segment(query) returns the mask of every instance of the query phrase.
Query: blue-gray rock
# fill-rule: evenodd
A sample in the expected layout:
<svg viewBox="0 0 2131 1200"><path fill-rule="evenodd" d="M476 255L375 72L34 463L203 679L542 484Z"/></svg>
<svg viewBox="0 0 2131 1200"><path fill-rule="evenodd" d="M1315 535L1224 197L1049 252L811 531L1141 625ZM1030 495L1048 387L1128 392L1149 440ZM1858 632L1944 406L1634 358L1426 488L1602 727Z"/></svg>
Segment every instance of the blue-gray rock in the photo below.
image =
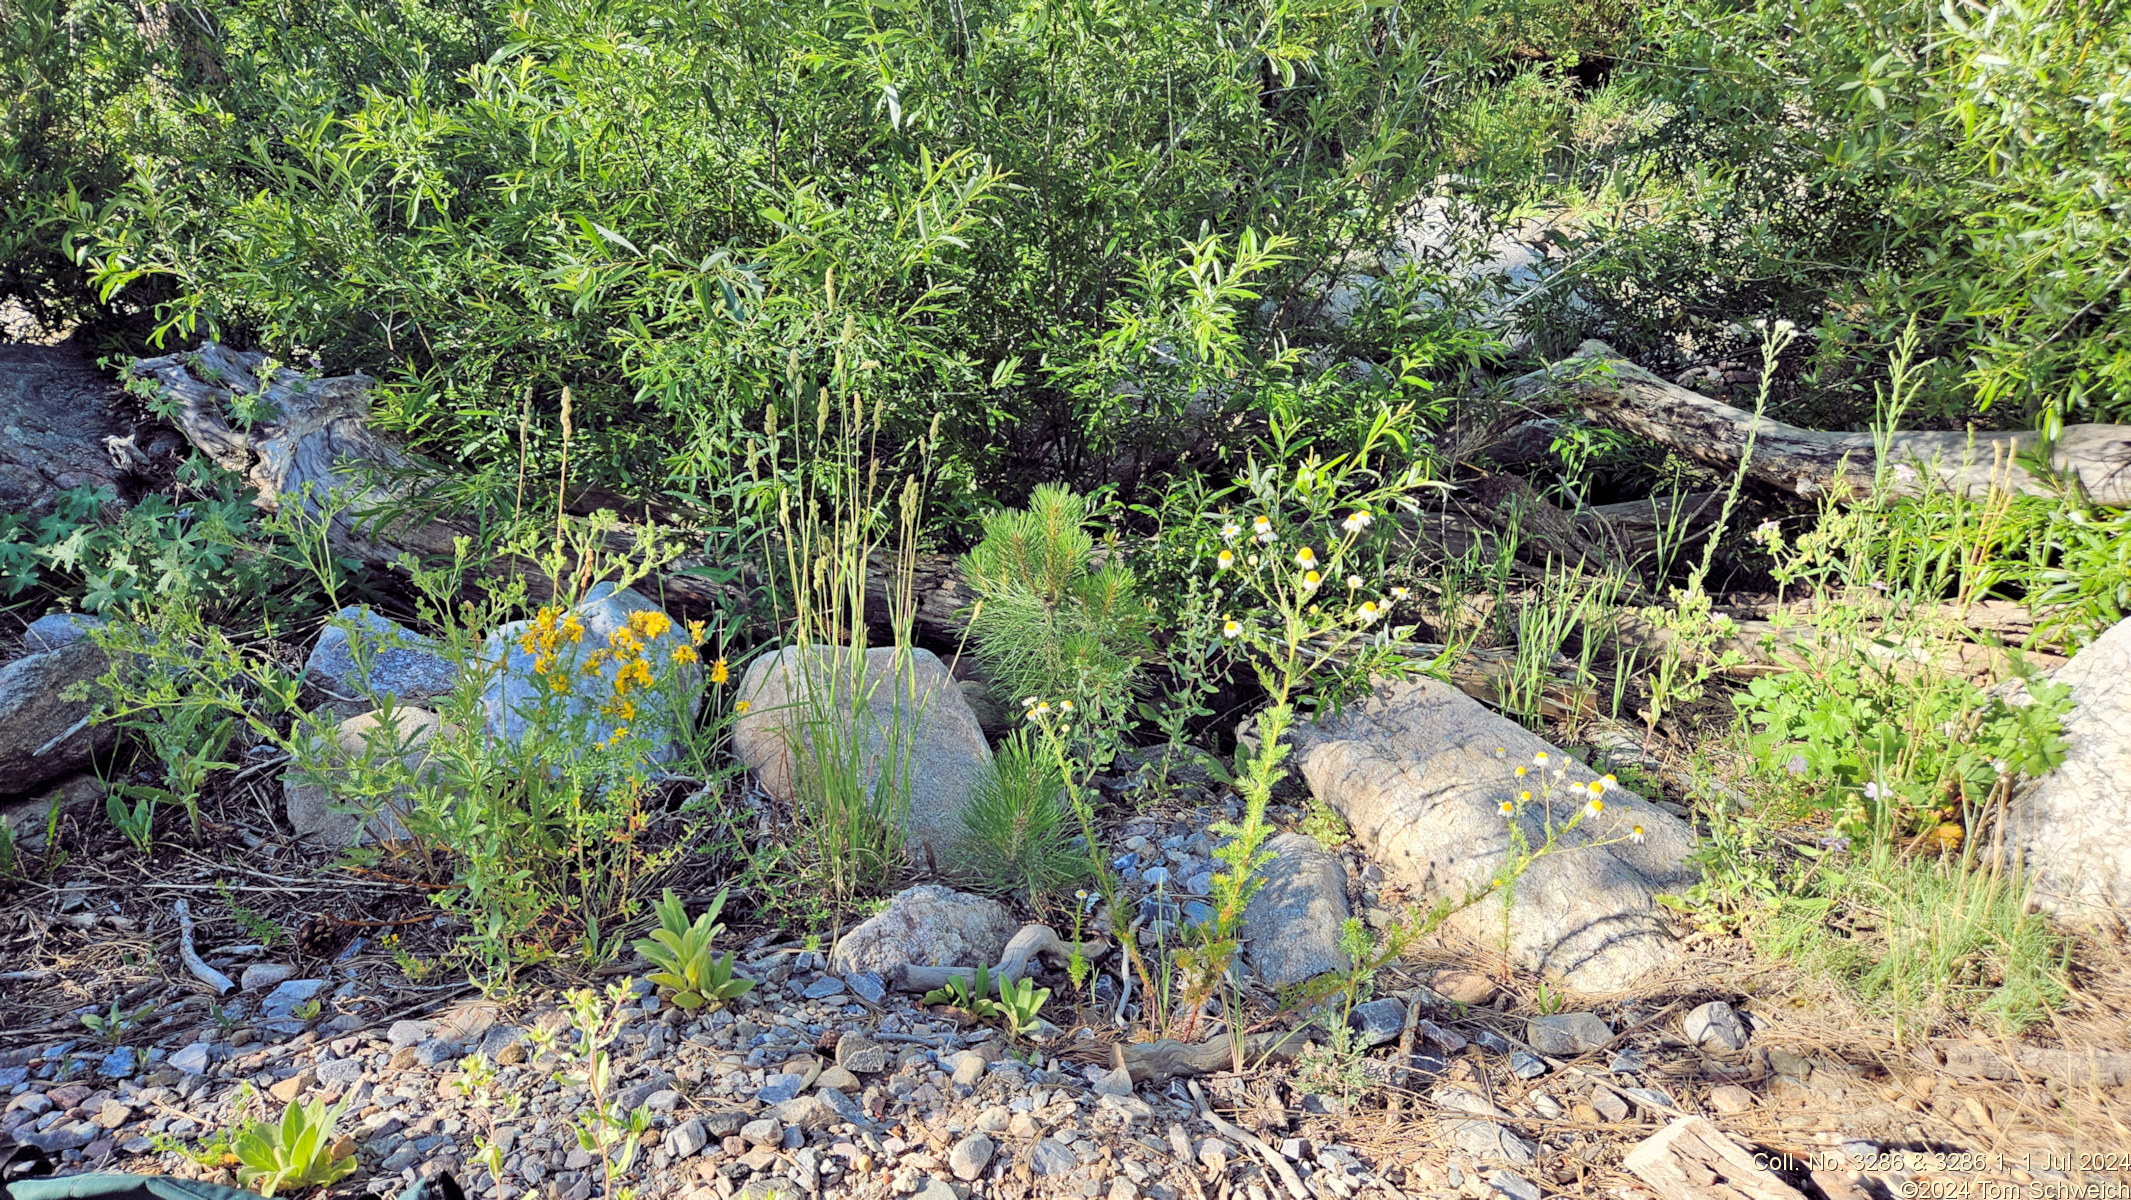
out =
<svg viewBox="0 0 2131 1200"><path fill-rule="evenodd" d="M326 981L317 979L286 980L266 996L262 1003L262 1014L270 1019L284 1019L291 1016L296 1007L316 999L326 986Z"/></svg>
<svg viewBox="0 0 2131 1200"><path fill-rule="evenodd" d="M844 981L851 992L869 1003L877 1005L881 1003L886 993L885 984L879 976L871 972L859 971L850 973L844 976Z"/></svg>
<svg viewBox="0 0 2131 1200"><path fill-rule="evenodd" d="M0 1088L12 1088L26 1082L28 1078L28 1069L24 1066L0 1067Z"/></svg>
<svg viewBox="0 0 2131 1200"><path fill-rule="evenodd" d="M1252 969L1262 981L1275 988L1301 983L1322 974L1347 969L1349 963L1341 942L1344 924L1350 915L1345 893L1345 871L1338 859L1306 834L1281 833L1268 840L1265 849L1273 856L1262 869L1265 882L1246 908L1242 932Z"/></svg>
<svg viewBox="0 0 2131 1200"><path fill-rule="evenodd" d="M18 1144L35 1148L49 1154L58 1154L68 1150L76 1150L87 1146L104 1132L99 1127L87 1122L57 1124L45 1130L20 1129L12 1135Z"/></svg>
<svg viewBox="0 0 2131 1200"><path fill-rule="evenodd" d="M317 1078L320 1085L346 1088L361 1083L365 1070L363 1062L356 1058L341 1058L320 1063L317 1068Z"/></svg>
<svg viewBox="0 0 2131 1200"><path fill-rule="evenodd" d="M399 1048L417 1045L428 1039L434 1027L432 1023L403 1019L394 1022L387 1031L387 1039L392 1046Z"/></svg>
<svg viewBox="0 0 2131 1200"><path fill-rule="evenodd" d="M1405 1003L1394 997L1384 997L1355 1005L1349 1015L1349 1026L1359 1034L1364 1046L1371 1047L1395 1040L1403 1033L1406 1011Z"/></svg>
<svg viewBox="0 0 2131 1200"><path fill-rule="evenodd" d="M811 1096L837 1120L849 1123L863 1129L875 1129L875 1123L865 1115L859 1104L840 1090L833 1088L818 1088Z"/></svg>
<svg viewBox="0 0 2131 1200"><path fill-rule="evenodd" d="M383 696L393 696L399 703L420 705L454 690L458 669L438 652L436 642L371 611L367 606L343 608L326 624L305 663L305 679L336 696L329 707L348 705L345 715L374 708Z"/></svg>
<svg viewBox="0 0 2131 1200"><path fill-rule="evenodd" d="M888 1070L889 1060L887 1049L856 1030L841 1033L835 1048L835 1064L855 1074L875 1074Z"/></svg>
<svg viewBox="0 0 2131 1200"><path fill-rule="evenodd" d="M139 1066L137 1055L133 1049L126 1047L118 1047L107 1053L99 1064L98 1073L106 1078L126 1078L131 1076Z"/></svg>
<svg viewBox="0 0 2131 1200"><path fill-rule="evenodd" d="M1636 1051L1630 1048L1624 1048L1615 1052L1610 1056L1607 1069L1611 1073L1619 1075L1631 1075L1641 1072L1646 1066L1644 1058Z"/></svg>
<svg viewBox="0 0 2131 1200"><path fill-rule="evenodd" d="M1205 869L1191 876L1185 883L1185 890L1188 894L1196 896L1206 896L1210 895L1214 873L1211 869Z"/></svg>
<svg viewBox="0 0 2131 1200"><path fill-rule="evenodd" d="M1449 1059L1443 1054L1425 1049L1417 1049L1408 1059L1409 1068L1425 1080L1440 1075L1449 1069Z"/></svg>
<svg viewBox="0 0 2131 1200"><path fill-rule="evenodd" d="M1586 1012L1549 1014L1528 1019L1526 1027L1526 1041L1540 1053L1558 1057L1569 1057L1601 1049L1612 1039L1613 1033L1609 1025L1597 1015Z"/></svg>
<svg viewBox="0 0 2131 1200"><path fill-rule="evenodd" d="M806 987L803 993L804 998L811 1000L820 1000L843 994L846 990L846 985L842 980L834 976L823 976Z"/></svg>
<svg viewBox="0 0 2131 1200"><path fill-rule="evenodd" d="M482 700L489 735L518 743L533 721L583 722L586 740L596 742L610 739L623 722L599 710L613 699L613 684L623 665L618 659L639 653L655 681L650 689L630 692L637 714L626 722L632 732L649 740L653 761L668 761L676 751L670 742L681 722L691 719L704 685L700 663L675 660L675 652L688 644L685 629L672 621L657 604L634 591L603 582L594 585L563 619L574 616L583 633L575 638L557 637L551 653L536 645L530 652L523 642L534 623L524 620L497 627L484 640L483 660L489 671ZM663 627L657 638L641 639L636 651L626 647L646 626ZM559 676L571 680L572 691L558 696L548 681ZM601 656L592 671L584 670L596 653Z"/></svg>
<svg viewBox="0 0 2131 1200"><path fill-rule="evenodd" d="M703 1121L699 1119L692 1119L670 1130L664 1140L664 1147L674 1159L683 1159L693 1156L708 1144L709 1136Z"/></svg>
<svg viewBox="0 0 2131 1200"><path fill-rule="evenodd" d="M58 649L87 640L90 631L107 625L105 618L93 614L52 612L39 617L27 626L23 638L24 648L32 653Z"/></svg>
<svg viewBox="0 0 2131 1200"><path fill-rule="evenodd" d="M664 1073L655 1072L649 1079L619 1090L615 1093L614 1102L619 1109L626 1113L646 1104L653 1094L668 1087L672 1078Z"/></svg>
<svg viewBox="0 0 2131 1200"><path fill-rule="evenodd" d="M1490 1030L1483 1029L1476 1032L1471 1039L1472 1043L1486 1050L1496 1053L1510 1053L1513 1048L1509 1042Z"/></svg>
<svg viewBox="0 0 2131 1200"><path fill-rule="evenodd" d="M1463 1152L1481 1161L1502 1162L1521 1166L1531 1164L1537 1148L1500 1124L1481 1120L1458 1119L1446 1121L1454 1143Z"/></svg>
<svg viewBox="0 0 2131 1200"><path fill-rule="evenodd" d="M1535 1184L1518 1176L1505 1171L1497 1171L1488 1177L1488 1186L1508 1200L1541 1200L1541 1191Z"/></svg>
<svg viewBox="0 0 2131 1200"><path fill-rule="evenodd" d="M1042 1177L1063 1174L1076 1168L1079 1162L1068 1146L1050 1137L1045 1137L1035 1142L1029 1153L1029 1167L1036 1176Z"/></svg>
<svg viewBox="0 0 2131 1200"><path fill-rule="evenodd" d="M464 1048L460 1043L437 1038L431 1038L415 1046L416 1061L423 1068L432 1069L455 1062L464 1056Z"/></svg>
<svg viewBox="0 0 2131 1200"><path fill-rule="evenodd" d="M1201 926L1209 923L1215 918L1215 911L1210 904L1199 900L1192 900L1185 903L1182 914L1185 923L1194 926Z"/></svg>
<svg viewBox="0 0 2131 1200"><path fill-rule="evenodd" d="M1626 1087L1620 1091L1638 1106L1659 1115L1680 1115L1680 1111L1669 1096L1660 1090L1644 1087Z"/></svg>
<svg viewBox="0 0 2131 1200"><path fill-rule="evenodd" d="M834 728L838 740L862 744L869 775L891 760L891 746L900 743L907 768L906 849L921 862L929 846L933 860L947 865L960 850L963 810L992 756L978 719L948 668L930 650L881 647L867 650L861 663L845 647L793 646L752 661L736 693L750 705L733 727L733 754L756 772L763 787L781 802L790 803L795 795L794 739L814 736L807 729ZM815 692L826 694L832 686L843 699L834 702L835 712L816 713Z"/></svg>
<svg viewBox="0 0 2131 1200"><path fill-rule="evenodd" d="M272 987L296 975L296 968L285 964L255 963L245 967L238 984L243 991L255 991Z"/></svg>
<svg viewBox="0 0 2131 1200"><path fill-rule="evenodd" d="M194 1042L171 1054L168 1061L170 1066L189 1075L203 1075L212 1063L211 1048L208 1042Z"/></svg>
<svg viewBox="0 0 2131 1200"><path fill-rule="evenodd" d="M1533 1079L1545 1074L1549 1068L1543 1060L1532 1054L1520 1051L1513 1054L1511 1058L1511 1069L1513 1074L1522 1079Z"/></svg>
<svg viewBox="0 0 2131 1200"><path fill-rule="evenodd" d="M1749 1039L1749 1032L1739 1014L1725 1001L1711 1001L1691 1010L1682 1020L1682 1031L1691 1042L1705 1048L1738 1051L1744 1049Z"/></svg>
<svg viewBox="0 0 2131 1200"><path fill-rule="evenodd" d="M948 1165L956 1178L966 1182L976 1180L989 1164L996 1151L996 1146L992 1139L979 1132L961 1139L949 1150Z"/></svg>
<svg viewBox="0 0 2131 1200"><path fill-rule="evenodd" d="M766 1076L764 1084L756 1093L756 1100L766 1106L772 1106L794 1098L800 1094L805 1082L805 1076L794 1073L779 1073Z"/></svg>
<svg viewBox="0 0 2131 1200"><path fill-rule="evenodd" d="M1151 888L1165 887L1170 882L1170 873L1166 867L1160 866L1147 867L1140 875L1140 879L1147 886Z"/></svg>

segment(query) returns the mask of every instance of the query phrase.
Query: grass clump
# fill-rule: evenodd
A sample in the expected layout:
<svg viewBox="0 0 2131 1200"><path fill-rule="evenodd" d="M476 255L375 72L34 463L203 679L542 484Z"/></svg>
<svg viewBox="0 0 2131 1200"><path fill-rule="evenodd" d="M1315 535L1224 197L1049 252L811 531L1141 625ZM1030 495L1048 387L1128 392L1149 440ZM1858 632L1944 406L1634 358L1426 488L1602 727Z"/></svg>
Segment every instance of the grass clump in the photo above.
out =
<svg viewBox="0 0 2131 1200"><path fill-rule="evenodd" d="M955 870L971 887L996 894L1019 893L1035 896L1056 891L1086 876L1085 854L1070 843L1069 811L1064 798L1065 781L1055 762L1022 733L1004 741L976 783L962 817L965 832L957 850Z"/></svg>

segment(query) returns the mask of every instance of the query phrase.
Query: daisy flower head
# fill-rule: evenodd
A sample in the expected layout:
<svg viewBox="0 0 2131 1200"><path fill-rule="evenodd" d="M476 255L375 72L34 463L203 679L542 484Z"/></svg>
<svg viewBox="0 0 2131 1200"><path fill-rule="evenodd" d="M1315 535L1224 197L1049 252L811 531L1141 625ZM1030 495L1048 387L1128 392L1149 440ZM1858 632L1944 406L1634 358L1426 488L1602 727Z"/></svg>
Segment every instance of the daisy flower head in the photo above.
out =
<svg viewBox="0 0 2131 1200"><path fill-rule="evenodd" d="M1038 702L1038 698L1031 696L1026 698L1022 701L1025 710L1034 708Z"/></svg>
<svg viewBox="0 0 2131 1200"><path fill-rule="evenodd" d="M1584 807L1583 812L1588 818L1597 818L1604 812L1604 801L1594 795Z"/></svg>
<svg viewBox="0 0 2131 1200"><path fill-rule="evenodd" d="M1357 610L1357 618L1362 625L1367 626L1374 623L1380 615L1380 610L1375 601L1366 601Z"/></svg>
<svg viewBox="0 0 2131 1200"><path fill-rule="evenodd" d="M1505 798L1499 805L1499 811L1506 817L1513 815L1515 808L1514 802Z"/></svg>
<svg viewBox="0 0 2131 1200"><path fill-rule="evenodd" d="M1342 523L1342 530L1351 535L1357 535L1364 531L1373 521L1373 517L1367 512L1358 510L1350 514Z"/></svg>
<svg viewBox="0 0 2131 1200"><path fill-rule="evenodd" d="M1403 586L1395 586L1389 589L1389 593L1393 600L1400 601L1407 599L1410 595L1410 589Z"/></svg>
<svg viewBox="0 0 2131 1200"><path fill-rule="evenodd" d="M1519 793L1518 799L1522 802L1528 803L1532 801L1534 795L1528 790L1524 790Z"/></svg>
<svg viewBox="0 0 2131 1200"><path fill-rule="evenodd" d="M1228 570L1234 565L1235 557L1232 551L1223 548L1217 556L1217 570Z"/></svg>
<svg viewBox="0 0 2131 1200"><path fill-rule="evenodd" d="M1629 838L1632 843L1639 844L1643 843L1645 839L1645 833L1643 827L1638 824L1632 827Z"/></svg>
<svg viewBox="0 0 2131 1200"><path fill-rule="evenodd" d="M1520 778L1525 777L1529 771L1529 767L1520 765L1515 768L1514 774Z"/></svg>
<svg viewBox="0 0 2131 1200"><path fill-rule="evenodd" d="M1545 751L1535 753L1533 761L1535 765L1544 766L1550 761L1549 756Z"/></svg>
<svg viewBox="0 0 2131 1200"><path fill-rule="evenodd" d="M1301 581L1301 588L1305 594L1312 594L1321 586L1322 580L1321 576L1316 570L1310 570L1305 573Z"/></svg>
<svg viewBox="0 0 2131 1200"><path fill-rule="evenodd" d="M1587 789L1591 795L1595 797L1602 796L1606 789L1601 781L1594 781L1587 785Z"/></svg>
<svg viewBox="0 0 2131 1200"><path fill-rule="evenodd" d="M1241 624L1231 617L1225 620L1223 626L1223 637L1231 640L1239 637L1242 630Z"/></svg>
<svg viewBox="0 0 2131 1200"><path fill-rule="evenodd" d="M1358 574L1350 574L1346 580L1347 587L1350 591L1357 590L1362 586L1363 580Z"/></svg>
<svg viewBox="0 0 2131 1200"><path fill-rule="evenodd" d="M1074 708L1072 701L1068 700L1061 700L1059 706L1062 711L1068 713L1072 712Z"/></svg>
<svg viewBox="0 0 2131 1200"><path fill-rule="evenodd" d="M1499 746L1494 749L1494 756L1499 760L1506 758L1506 748Z"/></svg>
<svg viewBox="0 0 2131 1200"><path fill-rule="evenodd" d="M1255 539L1262 544L1270 544L1275 538L1269 518L1260 515L1253 520L1253 530Z"/></svg>
<svg viewBox="0 0 2131 1200"><path fill-rule="evenodd" d="M1029 712L1029 719L1038 720L1048 715L1053 708L1048 701L1039 701Z"/></svg>
<svg viewBox="0 0 2131 1200"><path fill-rule="evenodd" d="M1233 521L1225 522L1219 534L1225 542L1233 542L1241 533L1241 526Z"/></svg>
<svg viewBox="0 0 2131 1200"><path fill-rule="evenodd" d="M1615 775L1608 773L1599 780L1606 790L1612 790L1620 785Z"/></svg>
<svg viewBox="0 0 2131 1200"><path fill-rule="evenodd" d="M1260 555L1253 554L1248 557L1247 562L1248 566L1254 570L1260 566L1262 561Z"/></svg>
<svg viewBox="0 0 2131 1200"><path fill-rule="evenodd" d="M1314 566L1316 562L1316 557L1312 548L1308 546L1302 546L1295 555L1295 561L1297 565L1306 568Z"/></svg>

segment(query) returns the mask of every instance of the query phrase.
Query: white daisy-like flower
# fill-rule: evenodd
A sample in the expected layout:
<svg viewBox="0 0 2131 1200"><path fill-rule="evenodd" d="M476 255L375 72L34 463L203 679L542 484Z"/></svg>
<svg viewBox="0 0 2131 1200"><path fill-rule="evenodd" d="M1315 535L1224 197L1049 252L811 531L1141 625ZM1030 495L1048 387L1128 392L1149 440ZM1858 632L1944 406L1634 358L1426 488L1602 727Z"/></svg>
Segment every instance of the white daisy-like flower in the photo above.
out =
<svg viewBox="0 0 2131 1200"><path fill-rule="evenodd" d="M1314 566L1316 562L1316 557L1312 548L1307 545L1298 550L1295 556L1296 565L1306 568Z"/></svg>
<svg viewBox="0 0 2131 1200"><path fill-rule="evenodd" d="M1506 758L1506 748L1498 746L1494 751L1494 755L1498 760Z"/></svg>
<svg viewBox="0 0 2131 1200"><path fill-rule="evenodd" d="M1393 600L1398 601L1402 601L1408 598L1411 590L1403 586L1395 586L1389 589L1389 593Z"/></svg>
<svg viewBox="0 0 2131 1200"><path fill-rule="evenodd" d="M1583 811L1586 817L1597 818L1603 813L1605 807L1603 800L1594 796L1584 807Z"/></svg>
<svg viewBox="0 0 2131 1200"><path fill-rule="evenodd" d="M1372 625L1382 613L1375 601L1365 601L1357 610L1357 618L1363 626Z"/></svg>
<svg viewBox="0 0 2131 1200"><path fill-rule="evenodd" d="M1059 706L1062 711L1069 713L1073 711L1074 707L1073 703L1069 700L1061 700Z"/></svg>
<svg viewBox="0 0 2131 1200"><path fill-rule="evenodd" d="M1357 590L1362 586L1363 580L1359 575L1351 574L1346 579L1347 586L1350 591Z"/></svg>
<svg viewBox="0 0 2131 1200"><path fill-rule="evenodd" d="M1031 696L1024 699L1023 703L1024 709L1030 709L1035 707L1039 703L1038 698Z"/></svg>
<svg viewBox="0 0 2131 1200"><path fill-rule="evenodd" d="M1231 520L1222 526L1221 536L1224 541L1232 543L1241 533L1241 526Z"/></svg>
<svg viewBox="0 0 2131 1200"><path fill-rule="evenodd" d="M1047 702L1040 702L1029 711L1030 720L1039 719L1049 714L1052 706Z"/></svg>
<svg viewBox="0 0 2131 1200"><path fill-rule="evenodd" d="M1536 765L1545 766L1549 761L1549 755L1543 751L1535 753L1533 761Z"/></svg>
<svg viewBox="0 0 2131 1200"><path fill-rule="evenodd" d="M1604 789L1609 791L1619 786L1618 780L1615 775L1609 773L1601 777L1599 782L1603 785Z"/></svg>
<svg viewBox="0 0 2131 1200"><path fill-rule="evenodd" d="M1275 539L1270 520L1262 515L1254 519L1253 528L1255 539L1262 544L1269 544Z"/></svg>
<svg viewBox="0 0 2131 1200"><path fill-rule="evenodd" d="M1513 801L1506 799L1499 803L1499 810L1505 817L1513 815L1515 809L1515 805Z"/></svg>
<svg viewBox="0 0 2131 1200"><path fill-rule="evenodd" d="M1235 559L1232 551L1223 548L1217 556L1217 570L1227 570L1233 566Z"/></svg>
<svg viewBox="0 0 2131 1200"><path fill-rule="evenodd" d="M1232 617L1224 621L1223 628L1223 637L1229 639L1236 639L1242 631L1242 625Z"/></svg>
<svg viewBox="0 0 2131 1200"><path fill-rule="evenodd" d="M1355 511L1342 522L1342 529L1349 534L1358 534L1364 531L1373 521L1373 517L1365 511Z"/></svg>
<svg viewBox="0 0 2131 1200"><path fill-rule="evenodd" d="M1305 573L1300 582L1301 589L1306 594L1313 594L1321 585L1322 580L1321 575L1316 571L1312 570Z"/></svg>
<svg viewBox="0 0 2131 1200"><path fill-rule="evenodd" d="M1598 781L1594 781L1587 785L1588 792L1593 796L1602 796L1605 790L1604 785Z"/></svg>
<svg viewBox="0 0 2131 1200"><path fill-rule="evenodd" d="M1638 824L1633 827L1628 838L1632 843L1639 844L1643 843L1645 839L1645 833L1643 827Z"/></svg>

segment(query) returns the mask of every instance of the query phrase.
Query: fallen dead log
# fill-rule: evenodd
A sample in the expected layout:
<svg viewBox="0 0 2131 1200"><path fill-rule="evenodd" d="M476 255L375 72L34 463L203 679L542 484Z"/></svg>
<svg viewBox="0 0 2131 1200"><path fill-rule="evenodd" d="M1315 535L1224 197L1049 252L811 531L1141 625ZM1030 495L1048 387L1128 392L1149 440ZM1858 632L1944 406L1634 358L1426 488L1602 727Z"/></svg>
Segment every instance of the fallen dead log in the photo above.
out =
<svg viewBox="0 0 2131 1200"><path fill-rule="evenodd" d="M1135 1083L1159 1082L1176 1077L1219 1073L1234 1069L1235 1059L1228 1034L1224 1033L1200 1044L1164 1038L1150 1043L1118 1044L1113 1047L1113 1067L1126 1070ZM1289 1061L1301 1053L1314 1027L1306 1026L1302 1029L1246 1035L1243 1044L1243 1060L1247 1067L1266 1061Z"/></svg>
<svg viewBox="0 0 2131 1200"><path fill-rule="evenodd" d="M1015 982L1028 972L1029 964L1040 956L1061 969L1071 962L1077 945L1064 941L1049 925L1031 924L1024 927L1009 941L998 964L987 971L992 980ZM940 967L906 964L897 969L891 985L903 991L924 993L946 987L950 979L959 979L966 984L974 980L975 967ZM1109 949L1108 941L1099 938L1077 944L1078 953L1086 961L1092 962L1101 958Z"/></svg>
<svg viewBox="0 0 2131 1200"><path fill-rule="evenodd" d="M1893 431L1885 436L1886 463L1879 462L1879 444L1871 432L1817 432L1765 418L1756 426L1753 414L1674 384L1624 359L1603 342L1588 339L1571 358L1523 376L1512 384L1512 395L1522 402L1565 391L1589 420L1642 435L1704 463L1727 468L1737 465L1753 439L1747 476L1800 497L1852 500L1871 494L1879 466L1886 466L1890 491L1910 497L1941 489L1976 498L1997 489L2033 495L2058 495L2055 481L2032 472L2020 460L2038 449L2039 436L2031 431ZM2131 426L2086 424L2067 426L2049 454L2049 469L2076 480L2093 502L2116 507L2131 506Z"/></svg>
<svg viewBox="0 0 2131 1200"><path fill-rule="evenodd" d="M391 568L406 554L425 561L450 555L456 540L469 537L478 547L490 520L445 509L427 498L455 478L447 471L416 459L370 427L370 390L375 381L360 374L318 379L290 370L265 371L266 356L209 341L194 351L132 362L128 373L154 381L171 402L171 419L186 439L218 464L243 476L256 489L255 505L272 513L293 501L317 516L335 496L327 532L335 551L372 569ZM952 642L962 630L956 614L972 601L947 555L919 555L912 583L919 629L936 640ZM716 581L702 570L724 565L685 555L641 587L686 615L744 597L742 584ZM531 561L499 555L486 562L491 576L523 579L535 601L549 595L549 580ZM868 566L868 609L885 618L892 563L883 554ZM597 508L626 509L623 498L592 488L576 488L565 498L564 510L581 515ZM230 422L228 405L236 399L263 415L243 429ZM632 548L629 538L617 535L613 548L624 553ZM546 489L542 503L552 504L554 492Z"/></svg>
<svg viewBox="0 0 2131 1200"><path fill-rule="evenodd" d="M2131 1085L2131 1054L2096 1049L2064 1050L2022 1045L1999 1046L1953 1038L1937 1038L1930 1043L1930 1051L1919 1052L1933 1070L1957 1077L1998 1081L2025 1081L2041 1078L2071 1086L2113 1089Z"/></svg>
<svg viewBox="0 0 2131 1200"><path fill-rule="evenodd" d="M1755 1156L1704 1118L1683 1115L1637 1145L1624 1157L1622 1165L1654 1190L1662 1200L1805 1200L1802 1193L1755 1162Z"/></svg>

